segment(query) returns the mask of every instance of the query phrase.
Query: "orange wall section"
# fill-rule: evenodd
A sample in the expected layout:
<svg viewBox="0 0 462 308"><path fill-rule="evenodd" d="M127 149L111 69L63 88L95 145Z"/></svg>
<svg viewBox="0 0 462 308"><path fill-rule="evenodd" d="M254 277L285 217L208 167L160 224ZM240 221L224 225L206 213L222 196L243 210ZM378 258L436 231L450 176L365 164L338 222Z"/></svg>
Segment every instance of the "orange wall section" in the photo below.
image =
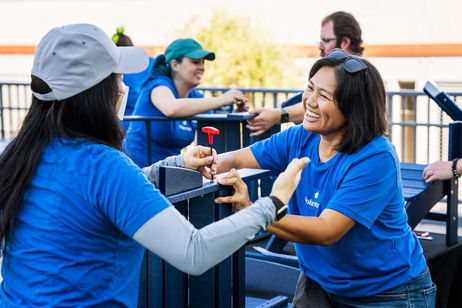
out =
<svg viewBox="0 0 462 308"><path fill-rule="evenodd" d="M462 56L462 44L384 44L382 45L364 45L365 49L364 56L371 57L409 57L432 56ZM296 57L319 57L319 50L317 45L281 45L282 49L288 51L286 52ZM0 45L0 55L30 55L35 54L36 46L32 45ZM166 46L154 45L144 45L143 48L147 51L149 55L156 55L162 53Z"/></svg>

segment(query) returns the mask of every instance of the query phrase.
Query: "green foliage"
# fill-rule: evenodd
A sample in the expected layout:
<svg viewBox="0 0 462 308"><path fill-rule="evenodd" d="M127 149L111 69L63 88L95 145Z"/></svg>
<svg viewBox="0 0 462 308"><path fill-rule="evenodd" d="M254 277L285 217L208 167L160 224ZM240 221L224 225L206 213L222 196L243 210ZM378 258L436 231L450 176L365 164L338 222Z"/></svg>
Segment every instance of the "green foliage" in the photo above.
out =
<svg viewBox="0 0 462 308"><path fill-rule="evenodd" d="M216 52L216 61L206 61L206 71L201 85L223 86L288 88L300 86L300 77L303 73L295 67L295 58L272 42L270 35L260 27L253 24L251 19L247 17L233 16L216 11L211 16L206 26L197 26L198 20L196 16L187 21L180 35L182 37L190 36L200 42L205 49Z"/></svg>

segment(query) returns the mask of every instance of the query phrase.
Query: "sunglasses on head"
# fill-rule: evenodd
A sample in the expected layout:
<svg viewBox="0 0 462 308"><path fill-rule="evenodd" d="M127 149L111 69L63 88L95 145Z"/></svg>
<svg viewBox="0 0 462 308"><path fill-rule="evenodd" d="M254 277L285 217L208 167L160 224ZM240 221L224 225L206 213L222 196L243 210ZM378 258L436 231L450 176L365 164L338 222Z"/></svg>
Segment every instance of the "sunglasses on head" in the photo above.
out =
<svg viewBox="0 0 462 308"><path fill-rule="evenodd" d="M366 70L367 68L366 64L362 61L360 57L348 54L344 50L339 48L334 48L326 57L326 58L331 59L345 59L342 65L345 71L352 74L356 73L360 71Z"/></svg>

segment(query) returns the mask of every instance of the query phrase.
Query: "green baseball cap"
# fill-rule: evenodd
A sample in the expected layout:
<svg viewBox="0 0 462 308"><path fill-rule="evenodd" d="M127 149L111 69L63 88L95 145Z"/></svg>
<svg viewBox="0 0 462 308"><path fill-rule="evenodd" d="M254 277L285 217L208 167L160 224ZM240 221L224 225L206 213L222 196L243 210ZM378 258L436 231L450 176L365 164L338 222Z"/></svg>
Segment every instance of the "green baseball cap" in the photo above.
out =
<svg viewBox="0 0 462 308"><path fill-rule="evenodd" d="M167 63L169 63L173 59L181 57L186 57L194 59L200 59L215 60L215 55L213 52L205 50L202 47L198 42L190 38L184 39L178 39L174 41L167 47L164 55Z"/></svg>

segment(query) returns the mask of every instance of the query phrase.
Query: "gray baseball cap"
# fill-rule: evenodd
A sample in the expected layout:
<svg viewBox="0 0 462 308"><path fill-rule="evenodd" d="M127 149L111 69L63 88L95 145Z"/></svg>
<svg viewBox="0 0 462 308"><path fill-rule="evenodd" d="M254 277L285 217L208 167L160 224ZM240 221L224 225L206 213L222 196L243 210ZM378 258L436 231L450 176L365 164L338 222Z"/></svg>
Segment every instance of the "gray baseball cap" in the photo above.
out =
<svg viewBox="0 0 462 308"><path fill-rule="evenodd" d="M98 27L90 24L73 24L52 29L41 40L37 48L31 74L43 80L53 91L43 94L32 91L33 95L40 100L49 101L66 99L82 92L94 86L113 73L128 74L137 73L147 69L149 58L145 50L139 47L117 47L111 39Z"/></svg>

